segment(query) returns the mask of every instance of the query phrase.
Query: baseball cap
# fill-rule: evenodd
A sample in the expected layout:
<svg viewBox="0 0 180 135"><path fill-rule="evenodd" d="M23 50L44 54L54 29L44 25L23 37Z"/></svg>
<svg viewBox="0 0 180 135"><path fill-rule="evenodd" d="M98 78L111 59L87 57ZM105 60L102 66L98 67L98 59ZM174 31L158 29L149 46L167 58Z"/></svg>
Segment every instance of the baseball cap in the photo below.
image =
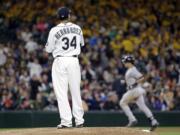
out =
<svg viewBox="0 0 180 135"><path fill-rule="evenodd" d="M63 7L59 8L57 12L58 18L63 20L68 18L69 14L70 14L70 10L66 7Z"/></svg>

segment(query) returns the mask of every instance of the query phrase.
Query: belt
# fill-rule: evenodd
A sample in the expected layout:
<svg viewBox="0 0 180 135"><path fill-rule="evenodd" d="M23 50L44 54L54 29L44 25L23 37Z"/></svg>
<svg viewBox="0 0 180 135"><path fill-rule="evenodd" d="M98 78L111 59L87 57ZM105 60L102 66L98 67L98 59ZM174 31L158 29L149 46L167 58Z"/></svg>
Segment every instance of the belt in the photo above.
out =
<svg viewBox="0 0 180 135"><path fill-rule="evenodd" d="M131 90L139 85L137 84L139 83L135 83L135 84L128 86L127 85L127 90Z"/></svg>
<svg viewBox="0 0 180 135"><path fill-rule="evenodd" d="M55 58L60 57L73 57L77 58L78 56L78 55L66 56L57 55Z"/></svg>

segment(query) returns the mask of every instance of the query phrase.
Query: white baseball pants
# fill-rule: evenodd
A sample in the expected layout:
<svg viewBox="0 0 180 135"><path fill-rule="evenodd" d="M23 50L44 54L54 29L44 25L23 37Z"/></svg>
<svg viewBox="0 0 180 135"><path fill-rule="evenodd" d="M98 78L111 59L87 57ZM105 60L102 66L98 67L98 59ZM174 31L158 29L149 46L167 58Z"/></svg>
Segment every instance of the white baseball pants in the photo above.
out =
<svg viewBox="0 0 180 135"><path fill-rule="evenodd" d="M84 113L82 105L81 95L80 90L80 84L81 78L79 62L78 58L72 57L56 57L54 61L52 67L52 77L53 85L56 97L57 97L59 113L60 113L61 124L67 126L73 125L72 124L72 114L74 115L76 125L82 124L85 122L84 121L83 117ZM69 87L72 98L72 112L71 111L71 110L68 99L68 85Z"/></svg>

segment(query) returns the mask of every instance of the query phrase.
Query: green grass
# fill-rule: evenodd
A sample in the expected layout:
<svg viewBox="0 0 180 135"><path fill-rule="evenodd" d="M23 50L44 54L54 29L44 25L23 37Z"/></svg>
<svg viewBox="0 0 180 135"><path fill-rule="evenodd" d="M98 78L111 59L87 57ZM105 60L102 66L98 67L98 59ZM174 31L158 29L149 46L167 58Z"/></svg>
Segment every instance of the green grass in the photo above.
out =
<svg viewBox="0 0 180 135"><path fill-rule="evenodd" d="M159 134L162 135L180 135L180 133L175 132L165 133L167 132L163 132Z"/></svg>
<svg viewBox="0 0 180 135"><path fill-rule="evenodd" d="M158 130L154 131L159 135L180 135L180 127L160 127L156 129ZM147 129L146 127L145 129ZM144 128L143 127L143 129L144 129Z"/></svg>
<svg viewBox="0 0 180 135"><path fill-rule="evenodd" d="M156 130L158 131L160 135L180 135L180 127L171 127L165 128L166 127L162 128L158 129L160 130Z"/></svg>
<svg viewBox="0 0 180 135"><path fill-rule="evenodd" d="M180 127L165 127L161 128L158 128L156 132L160 135L180 135Z"/></svg>

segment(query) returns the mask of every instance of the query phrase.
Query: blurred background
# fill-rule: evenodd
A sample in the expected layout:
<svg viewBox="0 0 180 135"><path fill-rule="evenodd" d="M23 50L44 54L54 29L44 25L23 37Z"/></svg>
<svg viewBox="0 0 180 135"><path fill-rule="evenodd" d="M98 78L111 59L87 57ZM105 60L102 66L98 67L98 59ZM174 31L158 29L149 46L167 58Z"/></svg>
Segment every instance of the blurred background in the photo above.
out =
<svg viewBox="0 0 180 135"><path fill-rule="evenodd" d="M62 6L66 6L72 10L71 21L81 26L83 30L86 45L82 49L82 53L79 57L81 65L82 80L81 87L81 91L83 100L83 104L86 111L120 111L119 101L126 90L126 85L124 79L124 74L126 70L122 65L120 57L124 54L133 54L136 59L135 63L139 70L144 74L147 81L144 85L147 91L146 103L152 110L159 111L174 111L180 110L180 0L147 0L134 0L130 1L126 0L38 0L0 0L0 111L19 110L31 110L54 111L58 111L56 98L53 92L51 74L51 65L53 61L52 56L45 53L44 49L48 34L50 29L59 23L56 17L56 10ZM134 110L138 111L136 107L132 106Z"/></svg>

